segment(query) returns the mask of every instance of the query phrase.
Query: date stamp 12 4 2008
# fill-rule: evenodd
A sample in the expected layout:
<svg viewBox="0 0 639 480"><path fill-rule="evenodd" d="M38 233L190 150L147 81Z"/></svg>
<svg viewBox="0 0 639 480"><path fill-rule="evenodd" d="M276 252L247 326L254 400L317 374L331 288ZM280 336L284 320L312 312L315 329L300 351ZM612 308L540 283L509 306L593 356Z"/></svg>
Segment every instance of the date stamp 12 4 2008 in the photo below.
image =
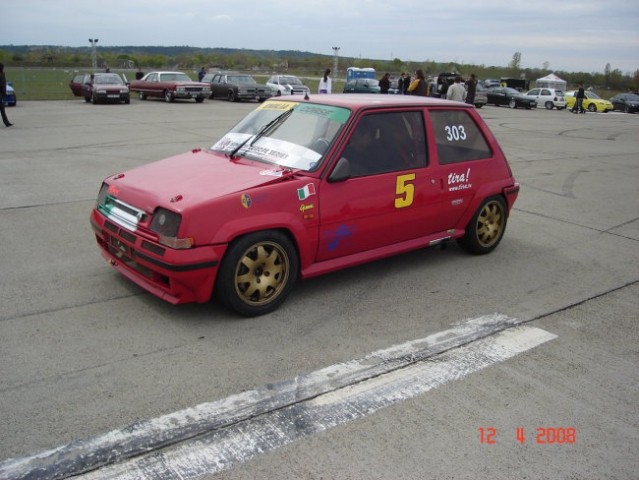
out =
<svg viewBox="0 0 639 480"><path fill-rule="evenodd" d="M534 435L527 434L524 427L516 427L515 432L514 439L521 444L532 441L538 444L554 445L571 444L576 443L577 437L576 427L540 427L535 429ZM479 427L479 440L481 444L496 444L498 435L497 429L492 427Z"/></svg>

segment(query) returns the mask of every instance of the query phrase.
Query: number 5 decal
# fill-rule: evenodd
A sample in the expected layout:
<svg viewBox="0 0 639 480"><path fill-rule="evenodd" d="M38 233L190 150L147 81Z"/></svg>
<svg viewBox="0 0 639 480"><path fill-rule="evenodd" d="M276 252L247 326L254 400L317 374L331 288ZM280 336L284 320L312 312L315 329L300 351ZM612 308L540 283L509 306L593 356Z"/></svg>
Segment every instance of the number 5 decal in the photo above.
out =
<svg viewBox="0 0 639 480"><path fill-rule="evenodd" d="M414 198L414 185L408 182L414 181L416 177L415 173L396 176L396 189L395 208L403 208L412 205Z"/></svg>

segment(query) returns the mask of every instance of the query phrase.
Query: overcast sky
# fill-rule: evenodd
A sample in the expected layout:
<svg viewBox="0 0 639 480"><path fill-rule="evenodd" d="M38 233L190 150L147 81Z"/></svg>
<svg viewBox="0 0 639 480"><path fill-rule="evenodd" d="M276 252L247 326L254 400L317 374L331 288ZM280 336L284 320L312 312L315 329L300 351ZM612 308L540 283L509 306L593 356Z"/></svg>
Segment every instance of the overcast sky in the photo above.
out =
<svg viewBox="0 0 639 480"><path fill-rule="evenodd" d="M551 70L603 72L606 64L625 73L632 73L639 69L639 0L491 0L487 1L457 0L430 1L407 0L105 0L8 0L3 2L0 45L40 45L89 46L88 38L99 38L98 47L138 45L213 47L277 50L294 50L333 55L333 47L340 47L339 56L378 59L398 59L414 62L432 61L501 66L509 65L515 52L521 52L521 65L526 68L542 68L547 61Z"/></svg>

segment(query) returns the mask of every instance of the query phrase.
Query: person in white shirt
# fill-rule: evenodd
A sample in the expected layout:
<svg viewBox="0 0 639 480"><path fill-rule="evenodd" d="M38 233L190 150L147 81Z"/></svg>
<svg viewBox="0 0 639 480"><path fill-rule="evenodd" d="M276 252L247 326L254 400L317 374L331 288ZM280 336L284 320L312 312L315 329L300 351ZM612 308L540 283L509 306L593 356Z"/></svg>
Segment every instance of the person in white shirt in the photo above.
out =
<svg viewBox="0 0 639 480"><path fill-rule="evenodd" d="M461 77L456 75L453 85L450 86L447 91L446 96L447 99L462 102L464 102L466 95L466 91L465 87L461 83Z"/></svg>
<svg viewBox="0 0 639 480"><path fill-rule="evenodd" d="M319 84L319 88L318 90L320 94L324 93L325 94L330 94L332 89L330 76L331 71L330 69L326 69L324 73L324 75L320 80Z"/></svg>

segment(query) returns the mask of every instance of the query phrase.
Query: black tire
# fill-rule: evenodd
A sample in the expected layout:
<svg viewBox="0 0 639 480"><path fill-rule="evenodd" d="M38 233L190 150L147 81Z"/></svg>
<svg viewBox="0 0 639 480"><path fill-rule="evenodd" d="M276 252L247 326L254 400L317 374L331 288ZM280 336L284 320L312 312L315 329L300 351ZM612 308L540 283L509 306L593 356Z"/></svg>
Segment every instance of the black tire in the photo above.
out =
<svg viewBox="0 0 639 480"><path fill-rule="evenodd" d="M228 101L231 102L237 102L238 100L237 96L234 90L230 90L228 93Z"/></svg>
<svg viewBox="0 0 639 480"><path fill-rule="evenodd" d="M593 113L597 111L597 108L595 104L594 103L590 103L592 104L589 104L588 109L589 112L593 112Z"/></svg>
<svg viewBox="0 0 639 480"><path fill-rule="evenodd" d="M480 255L489 253L497 247L503 237L506 228L507 220L507 209L504 199L498 195L487 199L483 202L467 226L465 235L457 240L458 244L465 250L471 253Z"/></svg>
<svg viewBox="0 0 639 480"><path fill-rule="evenodd" d="M475 106L477 109L482 108L483 104L475 104Z"/></svg>
<svg viewBox="0 0 639 480"><path fill-rule="evenodd" d="M146 94L143 92L139 92L139 99L142 100L146 100L147 98Z"/></svg>
<svg viewBox="0 0 639 480"><path fill-rule="evenodd" d="M551 110L555 107L554 106L553 102L549 101L548 101L546 102L545 103L545 108L549 110Z"/></svg>
<svg viewBox="0 0 639 480"><path fill-rule="evenodd" d="M205 97L203 96L198 96L195 98L195 102L198 103L202 103L204 101Z"/></svg>
<svg viewBox="0 0 639 480"><path fill-rule="evenodd" d="M85 98L84 96L84 99L86 103L90 103L92 99L91 98L90 96L86 96Z"/></svg>
<svg viewBox="0 0 639 480"><path fill-rule="evenodd" d="M165 102L170 103L175 101L175 100L172 94L169 90L165 90L164 93L164 98Z"/></svg>
<svg viewBox="0 0 639 480"><path fill-rule="evenodd" d="M291 240L281 231L272 230L252 233L237 239L230 245L222 261L216 283L216 296L222 304L243 316L258 316L272 312L282 304L292 289L298 277L299 262L297 252Z"/></svg>
<svg viewBox="0 0 639 480"><path fill-rule="evenodd" d="M512 110L513 109L517 108L517 103L515 99L514 98L509 101L509 106Z"/></svg>

